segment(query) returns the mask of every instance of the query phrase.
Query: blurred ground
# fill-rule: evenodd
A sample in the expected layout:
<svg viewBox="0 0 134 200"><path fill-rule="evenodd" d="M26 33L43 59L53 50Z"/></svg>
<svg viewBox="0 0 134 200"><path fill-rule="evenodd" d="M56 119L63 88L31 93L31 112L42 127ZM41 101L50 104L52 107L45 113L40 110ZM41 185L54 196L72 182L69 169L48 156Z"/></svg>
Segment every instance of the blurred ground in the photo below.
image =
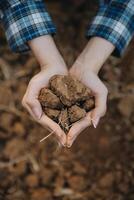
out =
<svg viewBox="0 0 134 200"><path fill-rule="evenodd" d="M71 149L61 149L57 150L51 137L43 143L38 143L41 138L49 133L33 121L21 105L21 100L29 80L38 70L38 65L31 54L21 55L11 53L7 45L2 28L0 34L0 40L1 44L0 51L0 152L0 200L81 200L134 200L134 132L133 128L134 118L134 84L133 80L134 70L134 42L132 42L122 60L111 57L104 66L100 74L107 85L109 89L108 112L96 130L91 127L84 131L78 138L74 145ZM95 5L86 4L77 9L73 7L65 7L61 9L58 2L54 1L47 4L57 25L58 31L56 38L59 47L69 67L86 43L84 32L89 20L94 14L96 9Z"/></svg>

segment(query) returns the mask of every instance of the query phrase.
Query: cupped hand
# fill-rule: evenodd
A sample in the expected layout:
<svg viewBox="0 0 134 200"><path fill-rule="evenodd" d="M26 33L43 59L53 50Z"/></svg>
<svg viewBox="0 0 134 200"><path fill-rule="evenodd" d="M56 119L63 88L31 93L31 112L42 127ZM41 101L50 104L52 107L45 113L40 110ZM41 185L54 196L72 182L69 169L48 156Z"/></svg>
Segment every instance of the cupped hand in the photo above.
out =
<svg viewBox="0 0 134 200"><path fill-rule="evenodd" d="M108 92L106 87L99 78L97 74L98 73L96 73L85 66L82 66L82 64L76 61L70 70L70 74L75 77L82 82L88 87L91 89L92 93L95 98L95 107L92 111L87 113L86 117L81 120L78 122L74 123L69 132L67 136L67 146L70 147L73 143L78 135L86 128L92 124L96 128L98 124L101 117L105 115L106 109L107 96Z"/></svg>
<svg viewBox="0 0 134 200"><path fill-rule="evenodd" d="M52 76L57 74L66 75L67 73L67 68L64 66L60 66L46 66L41 69L41 71L32 78L29 83L25 94L22 101L23 106L24 106L34 119L44 127L49 129L50 130L54 131L55 134L57 138L62 145L65 145L66 141L66 136L64 132L57 123L52 120L43 113L40 103L38 100L38 96L41 89L42 88L46 86L47 87L49 80Z"/></svg>

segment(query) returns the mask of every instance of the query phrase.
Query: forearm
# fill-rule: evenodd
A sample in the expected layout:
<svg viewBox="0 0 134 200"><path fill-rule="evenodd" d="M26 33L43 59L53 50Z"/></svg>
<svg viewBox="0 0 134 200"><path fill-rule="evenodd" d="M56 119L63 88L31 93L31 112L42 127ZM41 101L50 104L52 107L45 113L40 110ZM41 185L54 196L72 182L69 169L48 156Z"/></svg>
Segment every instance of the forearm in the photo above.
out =
<svg viewBox="0 0 134 200"><path fill-rule="evenodd" d="M76 63L79 65L83 65L80 67L83 67L87 69L87 70L91 70L97 73L99 73L98 72L107 59L111 54L115 48L113 44L106 40L102 38L98 37L94 37L90 39L85 48L80 55L76 61Z"/></svg>
<svg viewBox="0 0 134 200"><path fill-rule="evenodd" d="M50 35L54 35L56 32L56 28L48 12L44 3L44 0L40 0L20 1L22 0L13 1L5 0L0 0L0 11L1 15L0 16L3 27L4 28L9 45L14 52L25 52L29 50L28 41L41 36Z"/></svg>
<svg viewBox="0 0 134 200"><path fill-rule="evenodd" d="M108 41L98 37L92 37L92 38L87 44L85 48L75 62L70 70L70 74L75 77L83 83L91 90L95 100L95 108L87 113L85 118L80 122L74 125L70 130L67 137L67 146L71 146L75 139L78 135L81 132L92 123L95 128L96 128L99 122L100 118L104 115L106 111L106 107L107 97L108 91L106 87L103 83L99 78L97 74L99 70L103 64L115 48L112 43L108 42Z"/></svg>
<svg viewBox="0 0 134 200"><path fill-rule="evenodd" d="M39 37L32 40L28 42L29 45L32 51L35 56L41 67L41 68L54 65L56 66L61 65L65 66L64 60L63 59L57 48L53 39L51 35L46 35Z"/></svg>
<svg viewBox="0 0 134 200"><path fill-rule="evenodd" d="M89 25L88 31L87 32L87 36L91 38L92 37L100 37L110 42L115 46L115 50L112 54L118 57L119 57L123 54L127 47L134 34L134 25L133 21L134 17L134 1L132 0L126 0L128 1L120 0L109 0L107 1L100 1L103 2L108 2L101 6L100 5L100 9L99 9L97 14Z"/></svg>

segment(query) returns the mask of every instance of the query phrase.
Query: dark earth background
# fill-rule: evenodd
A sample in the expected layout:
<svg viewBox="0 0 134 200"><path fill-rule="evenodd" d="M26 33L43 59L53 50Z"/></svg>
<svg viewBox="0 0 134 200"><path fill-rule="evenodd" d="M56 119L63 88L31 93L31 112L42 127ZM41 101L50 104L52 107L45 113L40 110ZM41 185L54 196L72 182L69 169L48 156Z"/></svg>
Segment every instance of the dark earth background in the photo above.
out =
<svg viewBox="0 0 134 200"><path fill-rule="evenodd" d="M4 33L0 28L0 124L0 200L95 200L134 200L134 131L133 127L134 121L134 57L134 41L131 42L127 51L122 59L110 57L99 74L109 88L108 109L106 116L101 121L97 129L90 127L81 134L71 149L57 148L52 136L43 143L38 143L41 138L48 134L46 130L34 122L25 110L22 108L21 101L29 81L32 76L37 73L39 69L38 65L33 56L29 53L21 55L12 53L7 45ZM96 1L77 1L74 4L56 1L47 1L48 8L54 20L57 25L58 33L55 38L58 45L69 67L83 48L87 41L85 38L85 30L89 22L95 14L97 7Z"/></svg>

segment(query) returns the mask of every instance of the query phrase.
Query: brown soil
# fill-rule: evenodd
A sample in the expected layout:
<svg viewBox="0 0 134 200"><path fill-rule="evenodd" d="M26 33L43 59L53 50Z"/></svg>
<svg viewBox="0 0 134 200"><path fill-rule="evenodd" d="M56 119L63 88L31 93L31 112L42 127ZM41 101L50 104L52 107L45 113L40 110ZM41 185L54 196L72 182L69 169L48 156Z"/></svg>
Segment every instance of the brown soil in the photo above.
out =
<svg viewBox="0 0 134 200"><path fill-rule="evenodd" d="M55 109L59 109L63 107L63 106L60 100L51 90L47 88L43 88L43 90L42 88L39 96L39 100L43 108L45 107L45 108L49 107L47 108Z"/></svg>
<svg viewBox="0 0 134 200"><path fill-rule="evenodd" d="M78 121L86 116L86 111L88 111L92 110L95 106L94 98L93 97L92 93L89 88L88 88L83 84L75 78L70 76L56 75L55 75L50 79L49 84L49 88L42 88L39 95L39 98L38 98L45 113L46 114L53 120L57 122L65 132L68 132L69 128L72 124L73 123ZM54 110L57 109L59 110Z"/></svg>
<svg viewBox="0 0 134 200"><path fill-rule="evenodd" d="M73 123L78 121L86 116L86 111L82 108L78 107L80 106L74 105L68 109L69 116L70 122L71 123Z"/></svg>
<svg viewBox="0 0 134 200"><path fill-rule="evenodd" d="M83 84L80 81L73 77L73 78L70 76L64 76L54 75L50 80L50 84L49 82L50 88L58 97L59 97L61 101L65 106L69 107L77 103L88 99L92 96L91 93L90 89L89 89Z"/></svg>

